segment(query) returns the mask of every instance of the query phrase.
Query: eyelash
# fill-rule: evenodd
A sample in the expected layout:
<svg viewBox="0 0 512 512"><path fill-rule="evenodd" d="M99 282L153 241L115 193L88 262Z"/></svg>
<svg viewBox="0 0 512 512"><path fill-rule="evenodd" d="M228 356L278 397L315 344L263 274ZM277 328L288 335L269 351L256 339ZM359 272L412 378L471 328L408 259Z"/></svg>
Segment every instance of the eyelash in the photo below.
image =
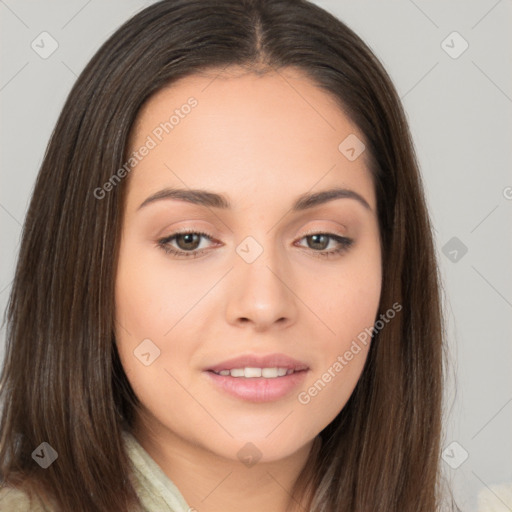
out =
<svg viewBox="0 0 512 512"><path fill-rule="evenodd" d="M195 230L184 230L176 232L169 236L161 239L157 241L157 245L166 253L181 258L196 258L209 249L206 249L189 251L177 250L169 245L170 241L180 235L191 234L196 234L206 238L211 241L214 239L207 233ZM340 245L337 249L328 251L318 251L311 249L316 256L323 257L332 257L343 253L349 249L353 243L353 239L329 233L319 232L314 232L306 233L301 239L316 235L324 235L334 240Z"/></svg>

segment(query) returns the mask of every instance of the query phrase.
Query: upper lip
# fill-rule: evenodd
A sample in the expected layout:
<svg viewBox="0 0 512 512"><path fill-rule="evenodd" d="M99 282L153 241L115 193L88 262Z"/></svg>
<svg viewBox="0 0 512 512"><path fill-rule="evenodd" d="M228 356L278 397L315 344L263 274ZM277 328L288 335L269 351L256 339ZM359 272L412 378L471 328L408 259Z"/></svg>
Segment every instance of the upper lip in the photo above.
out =
<svg viewBox="0 0 512 512"><path fill-rule="evenodd" d="M253 368L281 368L292 369L295 371L306 370L310 369L307 364L284 354L276 353L274 354L263 355L249 354L236 357L205 368L206 371L213 371L218 372L224 370L230 370L250 367Z"/></svg>

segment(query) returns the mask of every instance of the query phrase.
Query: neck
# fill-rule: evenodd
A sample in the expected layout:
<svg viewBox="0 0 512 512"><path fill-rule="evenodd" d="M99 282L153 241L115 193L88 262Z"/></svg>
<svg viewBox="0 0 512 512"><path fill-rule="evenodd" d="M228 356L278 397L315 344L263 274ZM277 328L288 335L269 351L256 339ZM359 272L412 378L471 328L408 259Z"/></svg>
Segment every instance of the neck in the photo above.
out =
<svg viewBox="0 0 512 512"><path fill-rule="evenodd" d="M307 493L300 497L292 494L292 489L307 461L316 440L313 440L294 453L280 460L267 462L258 462L252 465L220 456L196 444L191 443L166 429L157 431L135 426L134 434L142 446L179 490L189 506L201 512L215 512L221 510L225 512L239 512L241 508L246 512L292 512L306 509L304 505L307 501Z"/></svg>

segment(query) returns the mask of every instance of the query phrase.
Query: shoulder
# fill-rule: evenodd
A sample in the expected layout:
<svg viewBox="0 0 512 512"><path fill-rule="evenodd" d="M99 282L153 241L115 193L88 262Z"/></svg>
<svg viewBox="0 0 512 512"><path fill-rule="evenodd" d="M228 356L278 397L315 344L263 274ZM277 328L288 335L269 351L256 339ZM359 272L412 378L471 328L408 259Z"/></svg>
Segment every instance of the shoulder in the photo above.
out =
<svg viewBox="0 0 512 512"><path fill-rule="evenodd" d="M510 506L512 505L512 483L507 483L509 484L492 485L481 490L478 496L478 512L507 512L511 510Z"/></svg>
<svg viewBox="0 0 512 512"><path fill-rule="evenodd" d="M40 500L35 496L31 497L23 490L16 488L4 486L0 488L0 512L51 512L51 510L44 506Z"/></svg>

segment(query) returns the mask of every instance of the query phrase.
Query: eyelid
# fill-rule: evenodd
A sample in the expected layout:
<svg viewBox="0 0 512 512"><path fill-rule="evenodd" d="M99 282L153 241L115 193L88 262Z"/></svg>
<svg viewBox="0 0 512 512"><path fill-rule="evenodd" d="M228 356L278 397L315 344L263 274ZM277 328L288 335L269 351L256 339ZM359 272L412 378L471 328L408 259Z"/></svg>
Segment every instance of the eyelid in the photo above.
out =
<svg viewBox="0 0 512 512"><path fill-rule="evenodd" d="M308 230L304 232L303 232L300 238L305 238L303 237L318 234L322 234L335 235L341 238L348 238L347 236L332 229L312 228Z"/></svg>

